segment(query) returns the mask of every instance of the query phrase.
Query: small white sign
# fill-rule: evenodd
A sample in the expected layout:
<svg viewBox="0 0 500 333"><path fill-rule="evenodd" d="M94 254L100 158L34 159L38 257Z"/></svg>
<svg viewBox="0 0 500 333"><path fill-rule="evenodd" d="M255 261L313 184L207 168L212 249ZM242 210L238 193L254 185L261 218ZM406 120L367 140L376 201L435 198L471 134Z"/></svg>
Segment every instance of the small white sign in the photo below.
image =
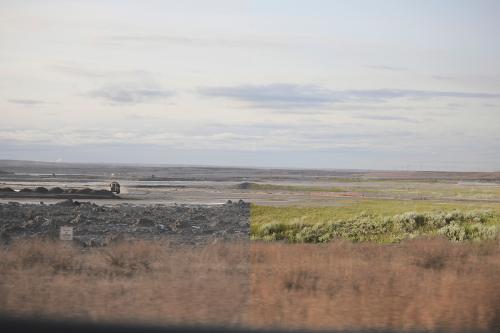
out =
<svg viewBox="0 0 500 333"><path fill-rule="evenodd" d="M73 227L67 226L61 226L60 229L60 240L70 241L73 240Z"/></svg>

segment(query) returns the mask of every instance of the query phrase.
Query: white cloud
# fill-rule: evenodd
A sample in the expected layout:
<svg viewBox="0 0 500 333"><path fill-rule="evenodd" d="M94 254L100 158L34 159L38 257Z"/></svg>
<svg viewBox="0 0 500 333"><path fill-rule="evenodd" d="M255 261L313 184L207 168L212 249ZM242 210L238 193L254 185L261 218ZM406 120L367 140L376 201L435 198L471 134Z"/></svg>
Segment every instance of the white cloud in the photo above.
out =
<svg viewBox="0 0 500 333"><path fill-rule="evenodd" d="M175 91L163 89L159 87L149 85L143 86L131 83L133 84L110 85L102 87L98 89L93 90L88 93L88 96L117 104L133 104L157 102L163 101L175 95Z"/></svg>
<svg viewBox="0 0 500 333"><path fill-rule="evenodd" d="M204 5L199 2L157 1L153 7L139 2L61 1L2 2L0 26L0 101L2 157L16 156L16 147L46 147L40 153L65 147L68 156L85 146L153 146L172 150L235 151L264 166L268 160L289 154L286 162L295 163L293 152L301 152L296 158L301 163L342 160L352 168L377 163L386 156L389 166L397 167L398 160L413 158L454 161L465 160L472 153L470 165L493 165L494 156L499 149L498 133L500 94L500 46L491 40L491 31L500 30L497 5L489 8L479 2L449 6L445 18L435 3L423 4L394 2L368 5L364 11L349 2L296 2L284 7L273 2L252 2L216 1ZM121 155L133 162L142 151ZM218 159L202 153L207 163ZM58 153L49 160L67 157Z"/></svg>

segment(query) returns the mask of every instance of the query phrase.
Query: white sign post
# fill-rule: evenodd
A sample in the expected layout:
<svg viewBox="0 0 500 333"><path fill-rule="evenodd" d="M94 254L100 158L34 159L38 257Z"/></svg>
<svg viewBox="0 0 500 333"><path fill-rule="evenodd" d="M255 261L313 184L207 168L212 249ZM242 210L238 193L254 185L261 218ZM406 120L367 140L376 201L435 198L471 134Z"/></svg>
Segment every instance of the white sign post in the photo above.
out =
<svg viewBox="0 0 500 333"><path fill-rule="evenodd" d="M73 227L67 226L61 226L60 229L60 240L69 241L73 240Z"/></svg>

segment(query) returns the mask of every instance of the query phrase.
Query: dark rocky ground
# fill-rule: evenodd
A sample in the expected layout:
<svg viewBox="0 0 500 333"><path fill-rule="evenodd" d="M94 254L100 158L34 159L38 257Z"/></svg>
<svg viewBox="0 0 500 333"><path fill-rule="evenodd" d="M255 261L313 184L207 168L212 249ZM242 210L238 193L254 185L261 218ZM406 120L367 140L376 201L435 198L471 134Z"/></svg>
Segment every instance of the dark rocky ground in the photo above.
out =
<svg viewBox="0 0 500 333"><path fill-rule="evenodd" d="M164 239L183 244L201 244L218 239L231 240L247 240L249 233L250 204L242 201L236 202L230 202L220 205L134 205L125 203L117 205L98 205L94 203L67 200L54 204L21 204L17 202L0 203L0 237L2 242L8 242L15 239L42 236L57 239L60 226L72 226L74 231L74 240L86 246L101 246L118 239Z"/></svg>
<svg viewBox="0 0 500 333"><path fill-rule="evenodd" d="M47 188L42 186L32 188L26 187L16 191L10 187L0 187L0 198L49 198L62 199L66 198L71 199L120 199L120 197L108 190L97 190L86 187L79 189L73 188L65 189L58 187Z"/></svg>

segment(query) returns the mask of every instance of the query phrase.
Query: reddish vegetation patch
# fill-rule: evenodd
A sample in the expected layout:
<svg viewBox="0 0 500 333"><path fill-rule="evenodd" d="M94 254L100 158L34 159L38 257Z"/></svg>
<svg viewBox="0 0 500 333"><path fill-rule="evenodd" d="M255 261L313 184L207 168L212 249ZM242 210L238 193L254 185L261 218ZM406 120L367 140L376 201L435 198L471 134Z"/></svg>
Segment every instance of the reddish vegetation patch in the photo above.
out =
<svg viewBox="0 0 500 333"><path fill-rule="evenodd" d="M207 324L229 325L243 322L248 289L248 244L233 245L223 244L200 247L183 247L171 246L167 243L139 241L118 243L104 248L95 248L88 250L62 243L37 240L24 240L0 251L0 313L21 316L44 316L61 319L74 319L86 321L109 321L130 323Z"/></svg>
<svg viewBox="0 0 500 333"><path fill-rule="evenodd" d="M336 242L323 246L314 245L254 244L252 248L252 287L249 322L260 327L278 326L323 329L381 328L402 329L435 329L444 328L450 330L475 329L491 329L500 325L500 249L499 243L486 245L456 244L439 239L410 241L399 245L384 246L369 244L354 245L346 242Z"/></svg>
<svg viewBox="0 0 500 333"><path fill-rule="evenodd" d="M439 239L410 241L395 245L355 244L345 242L333 242L326 245L295 245L272 243L222 243L200 246L176 246L150 241L114 244L103 248L84 249L57 242L34 240L20 241L0 250L0 312L22 316L38 315L96 321L140 322L166 324L201 324L264 327L327 329L387 328L396 330L407 329L444 329L450 331L472 329L499 330L500 319L500 243L458 244Z"/></svg>

